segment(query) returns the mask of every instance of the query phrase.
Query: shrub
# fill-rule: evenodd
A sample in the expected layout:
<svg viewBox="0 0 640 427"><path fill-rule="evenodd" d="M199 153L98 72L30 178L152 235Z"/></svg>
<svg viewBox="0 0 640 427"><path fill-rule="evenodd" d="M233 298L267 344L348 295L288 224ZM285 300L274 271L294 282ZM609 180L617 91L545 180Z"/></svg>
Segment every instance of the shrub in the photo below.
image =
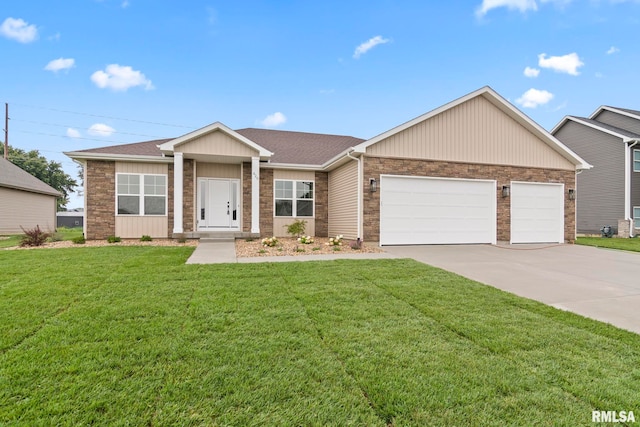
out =
<svg viewBox="0 0 640 427"><path fill-rule="evenodd" d="M84 236L73 237L72 242L75 244L85 244L86 242Z"/></svg>
<svg viewBox="0 0 640 427"><path fill-rule="evenodd" d="M293 223L288 225L287 228L287 233L291 235L293 237L299 237L303 235L305 233L307 220L302 220L298 219L293 222Z"/></svg>
<svg viewBox="0 0 640 427"><path fill-rule="evenodd" d="M36 246L42 246L46 241L50 234L45 232L40 229L39 225L36 225L36 227L31 229L25 229L21 226L20 228L23 230L24 234L21 238L20 242L20 246L24 247L29 246L35 247Z"/></svg>
<svg viewBox="0 0 640 427"><path fill-rule="evenodd" d="M61 233L57 232L50 234L49 239L52 242L58 242L63 240L63 236Z"/></svg>
<svg viewBox="0 0 640 427"><path fill-rule="evenodd" d="M330 238L328 243L326 244L329 246L342 246L343 242L342 243L343 235L338 235L334 238Z"/></svg>
<svg viewBox="0 0 640 427"><path fill-rule="evenodd" d="M305 244L309 244L314 243L314 238L310 236L302 236L297 239L298 242Z"/></svg>
<svg viewBox="0 0 640 427"><path fill-rule="evenodd" d="M148 235L143 235L140 240L142 242L150 242L152 241L152 237Z"/></svg>
<svg viewBox="0 0 640 427"><path fill-rule="evenodd" d="M177 239L177 242L182 244L187 242L187 238L185 237L181 237Z"/></svg>
<svg viewBox="0 0 640 427"><path fill-rule="evenodd" d="M114 243L121 242L121 238L113 235L107 237L107 242L110 243Z"/></svg>
<svg viewBox="0 0 640 427"><path fill-rule="evenodd" d="M274 236L271 237L262 239L262 245L265 247L275 247L278 243L278 241L276 237Z"/></svg>

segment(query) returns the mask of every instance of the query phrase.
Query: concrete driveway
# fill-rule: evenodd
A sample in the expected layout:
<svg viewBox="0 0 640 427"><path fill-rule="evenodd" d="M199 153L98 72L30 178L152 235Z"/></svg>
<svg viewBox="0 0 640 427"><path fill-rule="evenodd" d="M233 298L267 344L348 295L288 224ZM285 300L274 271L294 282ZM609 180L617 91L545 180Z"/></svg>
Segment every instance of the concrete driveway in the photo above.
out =
<svg viewBox="0 0 640 427"><path fill-rule="evenodd" d="M640 334L640 253L631 253L577 245L502 245L498 246L482 245L469 245L439 246L400 246L384 247L389 254L410 258L451 271L469 278L527 298L534 299L557 308L570 311L632 331Z"/></svg>

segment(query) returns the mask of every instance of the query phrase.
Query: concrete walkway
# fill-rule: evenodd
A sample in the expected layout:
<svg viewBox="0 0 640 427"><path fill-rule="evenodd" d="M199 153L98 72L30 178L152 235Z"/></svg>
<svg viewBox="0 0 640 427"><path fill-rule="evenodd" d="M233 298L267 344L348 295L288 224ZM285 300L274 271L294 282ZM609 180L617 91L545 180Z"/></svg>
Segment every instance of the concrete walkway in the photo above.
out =
<svg viewBox="0 0 640 427"><path fill-rule="evenodd" d="M237 258L235 250L235 244L233 239L201 239L195 250L187 261L186 264L208 264L231 263L254 263L277 262L297 262L330 260L343 259L381 259L398 258L398 256L387 253L356 253L335 255L331 254L323 255L291 256L251 257L243 257Z"/></svg>

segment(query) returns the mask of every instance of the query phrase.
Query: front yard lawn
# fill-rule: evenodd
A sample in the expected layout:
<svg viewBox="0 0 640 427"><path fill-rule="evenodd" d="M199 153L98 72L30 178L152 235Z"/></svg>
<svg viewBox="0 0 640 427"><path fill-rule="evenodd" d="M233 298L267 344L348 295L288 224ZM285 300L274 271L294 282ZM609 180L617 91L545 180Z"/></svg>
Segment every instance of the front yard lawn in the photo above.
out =
<svg viewBox="0 0 640 427"><path fill-rule="evenodd" d="M184 265L193 248L143 247L106 247L0 252L0 424L5 425L426 425L591 425L592 410L640 412L640 336L527 300L410 260L377 260L258 264Z"/></svg>
<svg viewBox="0 0 640 427"><path fill-rule="evenodd" d="M576 240L576 244L578 244L606 248L640 252L640 238L614 238L592 237L579 237Z"/></svg>

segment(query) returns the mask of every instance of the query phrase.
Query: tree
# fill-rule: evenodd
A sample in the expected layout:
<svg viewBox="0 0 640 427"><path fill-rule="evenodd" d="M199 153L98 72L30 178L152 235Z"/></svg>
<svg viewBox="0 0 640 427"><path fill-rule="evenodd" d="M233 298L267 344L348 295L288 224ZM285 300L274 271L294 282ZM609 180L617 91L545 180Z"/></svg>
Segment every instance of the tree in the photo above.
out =
<svg viewBox="0 0 640 427"><path fill-rule="evenodd" d="M27 151L17 148L9 147L9 161L62 193L62 197L57 198L57 210L61 212L69 201L69 196L79 184L70 176L64 172L60 163L53 161L49 161L36 150ZM0 155L4 155L4 146L0 146Z"/></svg>

